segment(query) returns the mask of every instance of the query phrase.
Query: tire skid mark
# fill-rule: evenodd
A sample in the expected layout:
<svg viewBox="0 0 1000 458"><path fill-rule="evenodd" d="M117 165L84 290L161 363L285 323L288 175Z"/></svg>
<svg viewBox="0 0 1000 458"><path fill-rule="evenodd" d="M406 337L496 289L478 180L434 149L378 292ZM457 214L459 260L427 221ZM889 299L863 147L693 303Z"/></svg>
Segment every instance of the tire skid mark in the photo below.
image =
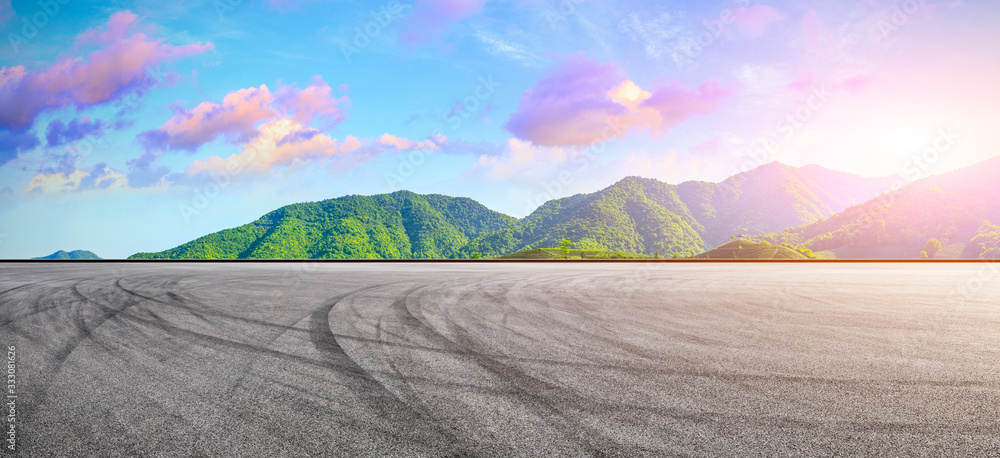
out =
<svg viewBox="0 0 1000 458"><path fill-rule="evenodd" d="M586 335L591 342L598 342L608 345L612 345L617 349L622 350L634 356L650 361L663 363L663 354L652 351L643 347L616 339L611 335L575 326L571 328L575 333ZM511 313L528 317L538 324L536 328L546 327L539 322L549 323L547 325L567 328L566 322L549 313L542 313L525 310L515 305L518 301L530 300L534 303L534 299L528 298L523 291L534 283L549 280L543 279L535 281L527 281L516 289L522 293L516 293L521 297L512 297L516 288L512 288L505 297L505 301ZM558 301L546 302L544 307L538 307L539 310L554 310L562 312L568 311L572 314L589 318L593 317L578 314L579 312L563 306ZM551 297L559 297L547 289L544 295ZM686 360L688 359L676 355L680 359Z"/></svg>
<svg viewBox="0 0 1000 458"><path fill-rule="evenodd" d="M415 292L427 289L428 285L409 288L382 311L376 324L376 339L383 342L383 333L401 339L413 333L420 339L440 348L446 353L470 363L503 381L504 377L480 361L491 358L484 355L476 355L468 348L462 346L441 333L428 324L419 309L415 312L408 306ZM413 378L402 373L391 357L384 359L400 382L400 388L409 399L407 403L423 413L456 436L460 435L464 443L474 441L460 425L452 425L453 421L438 418L431 408L425 404L421 395L412 385ZM382 323L388 315L405 328L405 334L388 333ZM500 394L509 395L510 387L505 385L502 389L475 387L478 392L495 395ZM426 380L432 383L441 383L434 380ZM531 404L523 404L527 407ZM486 444L476 444L481 446Z"/></svg>
<svg viewBox="0 0 1000 458"><path fill-rule="evenodd" d="M438 424L443 425L447 422L435 415L431 408L424 402L412 383L415 378L403 374L392 357L386 357L383 361L387 363L399 383L397 387L406 397L406 399L399 399L415 410L419 410L424 415ZM383 336L383 332L403 341L407 340L406 336L386 331L383 324L388 312L396 310L398 301L405 301L407 297L415 291L425 288L427 286L411 288L404 293L402 298L396 299L392 306L384 308L375 326L375 341L388 345ZM455 441L460 441L454 428L446 425L443 430L448 431ZM453 356L459 356L463 353L441 349L440 350ZM420 382L439 383L429 378L419 378ZM413 328L413 322L403 322L408 331ZM415 329L422 329L427 326L422 324ZM468 442L468 438L463 438L461 442ZM392 315L398 318L397 314Z"/></svg>
<svg viewBox="0 0 1000 458"><path fill-rule="evenodd" d="M349 388L381 416L390 419L394 422L409 423L419 419L430 420L438 435L443 436L451 452L464 455L464 445L451 431L442 427L440 422L422 412L396 396L374 376L349 356L340 345L330 327L329 315L338 304L345 299L371 290L395 284L385 284L360 289L331 298L322 306L318 308L310 315L310 339L316 349L326 356L331 366L341 372L355 377L360 386L349 384Z"/></svg>
<svg viewBox="0 0 1000 458"><path fill-rule="evenodd" d="M502 355L498 357L491 356L494 352L488 352L477 342L472 333L444 315L449 327L449 331L455 335L454 344L469 351L468 355L477 355L479 364L491 372L505 379L511 390L508 394L517 394L527 405L540 405L551 415L563 420L561 426L566 437L577 438L592 455L601 455L603 450L616 449L627 446L633 449L630 453L648 453L653 452L640 446L623 444L567 417L563 412L567 410L597 413L610 410L628 408L690 423L718 420L722 415L707 413L697 413L671 408L651 408L647 406L616 403L596 402L574 389L554 384L530 375L515 366L502 361L533 360L529 358L519 358ZM622 366L611 366L594 361L590 366L641 373L648 373L647 368ZM687 375L688 371L670 370L660 370L665 373ZM545 395L552 393L555 399L552 403ZM565 325L561 321L546 318L558 325ZM511 306L511 302L506 300L506 305ZM600 436L602 440L593 440ZM544 328L544 323L537 326ZM585 431L582 437L580 431ZM467 310L461 310L467 314Z"/></svg>
<svg viewBox="0 0 1000 458"><path fill-rule="evenodd" d="M0 310L7 306L14 308L23 308L24 301L15 300L4 296L9 296L15 294L24 294L33 296L33 306L28 308L23 313L18 315L11 313L3 313L3 318L0 318L0 328L22 320L26 318L53 310L58 308L62 305L57 302L50 302L45 305L40 305L47 294L31 294L30 290L26 291L19 291L24 288L30 288L34 290L42 290L41 286L57 283L64 283L83 280L91 277L74 277L72 278L59 278L50 280L28 283L0 292Z"/></svg>
<svg viewBox="0 0 1000 458"><path fill-rule="evenodd" d="M126 301L125 305L118 309L107 306L101 302L80 292L79 285L87 279L80 279L69 286L70 297L66 301L56 302L58 311L68 314L67 318L75 325L76 334L57 347L53 353L52 362L47 368L42 370L43 374L39 387L33 394L31 398L26 400L25 417L30 417L31 412L48 400L49 390L69 357L85 342L100 346L104 350L110 352L111 348L93 337L94 332L109 320L119 317L130 308L139 303L134 301ZM94 308L100 309L100 313L95 314L91 323L85 315Z"/></svg>
<svg viewBox="0 0 1000 458"><path fill-rule="evenodd" d="M518 399L522 405L533 406L537 415L550 421L564 437L571 438L582 447L590 456L604 456L604 450L611 450L626 445L612 442L598 431L588 427L565 414L566 406L579 411L596 410L597 406L571 388L554 384L528 374L518 367L504 362L499 358L486 355L483 346L463 327L449 317L446 310L442 310L442 316L445 320L449 330L455 337L454 344L469 350L468 355L474 358L476 363L502 380L506 386L505 393ZM475 291L463 295L458 299L475 294Z"/></svg>
<svg viewBox="0 0 1000 458"><path fill-rule="evenodd" d="M515 367L500 361L503 355L490 356L490 349L482 348L451 320L444 316L449 325L449 330L456 334L456 340L451 339L428 324L417 302L411 308L410 303L414 293L427 287L410 289L407 294L395 301L390 309L395 311L395 317L408 326L408 330L418 333L422 338L438 343L444 348L450 348L455 352L494 376L501 382L503 394L517 399L521 405L535 411L539 418L544 418L566 438L574 438L572 442L582 446L590 456L603 456L602 450L611 450L607 443L595 444L591 436L580 436L583 426L577 422L572 422L552 403L545 397L539 393L563 391L562 388L533 377ZM586 405L586 400L578 396L574 405ZM397 374L405 381L405 377L397 371ZM468 293L459 297L464 297L473 293Z"/></svg>
<svg viewBox="0 0 1000 458"><path fill-rule="evenodd" d="M143 295L120 286L120 280L116 283L127 293L165 305L180 309L205 322L219 327L218 324L206 319L203 314L189 304L194 303L201 306L203 310L212 310L210 306L199 301L188 299L170 291L165 292L169 300L162 300ZM260 348L268 348L284 334L292 329L303 331L302 329L294 327L295 323L302 321L305 317L297 317L291 324L286 326L268 322L258 321L254 324L266 324L274 328L276 332L267 338L256 342ZM227 396L232 396L250 374L255 360L251 358L247 358L239 371L239 376L235 378L225 391ZM185 277L181 277L173 280L163 285L164 288L174 288ZM154 312L148 311L155 320L165 324L165 321ZM239 318L231 315L212 311L217 315L221 317Z"/></svg>

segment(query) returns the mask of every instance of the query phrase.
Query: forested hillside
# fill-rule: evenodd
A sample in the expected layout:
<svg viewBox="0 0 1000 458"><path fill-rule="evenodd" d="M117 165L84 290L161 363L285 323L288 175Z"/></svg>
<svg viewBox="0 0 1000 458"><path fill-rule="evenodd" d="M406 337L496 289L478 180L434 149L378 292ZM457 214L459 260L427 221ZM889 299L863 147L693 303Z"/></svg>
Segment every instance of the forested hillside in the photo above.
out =
<svg viewBox="0 0 1000 458"><path fill-rule="evenodd" d="M581 194L548 202L515 225L475 240L461 251L467 253L478 252L486 256L496 256L520 251L526 247L543 248L559 247L562 238L574 241L574 248L621 251L647 254L680 252L696 253L704 250L705 244L700 234L704 229L691 214L676 192L676 187L651 179L628 177L605 189L591 194Z"/></svg>
<svg viewBox="0 0 1000 458"><path fill-rule="evenodd" d="M132 259L357 259L414 259L488 257L500 256L527 249L559 247L563 239L571 240L575 249L617 251L653 255L696 254L725 242L735 234L755 235L819 221L845 206L870 198L889 186L887 179L858 177L813 166L798 168L772 163L727 179L723 183L688 182L675 186L652 179L628 177L603 190L549 201L521 220L490 210L471 199L432 195L420 195L406 191L374 196L348 196L320 202L293 204L274 211L249 224L217 232L163 252L133 254ZM797 239L801 236L789 234L778 238Z"/></svg>
<svg viewBox="0 0 1000 458"><path fill-rule="evenodd" d="M208 235L172 249L157 253L138 253L129 259L281 259L304 258L329 259L425 259L454 257L472 238L508 227L516 222L514 218L491 210L470 199L436 195L422 196L406 190L389 194L370 196L348 196L324 201L290 205L271 212L254 222Z"/></svg>

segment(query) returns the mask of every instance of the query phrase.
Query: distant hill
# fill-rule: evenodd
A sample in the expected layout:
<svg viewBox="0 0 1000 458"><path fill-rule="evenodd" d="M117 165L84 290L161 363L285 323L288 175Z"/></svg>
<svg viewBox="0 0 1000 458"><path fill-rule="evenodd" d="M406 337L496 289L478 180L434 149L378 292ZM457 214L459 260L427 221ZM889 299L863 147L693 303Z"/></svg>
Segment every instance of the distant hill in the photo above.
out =
<svg viewBox="0 0 1000 458"><path fill-rule="evenodd" d="M703 228L691 214L676 191L676 187L651 179L628 177L605 189L591 194L581 194L547 202L515 225L476 239L461 250L465 253L479 252L486 256L497 256L522 250L529 246L544 248L558 247L564 238L575 242L574 248L619 251L644 254L703 251L705 245L701 235Z"/></svg>
<svg viewBox="0 0 1000 458"><path fill-rule="evenodd" d="M809 259L807 256L791 248L784 246L745 240L743 241L731 241L713 249L695 256L695 258L712 259L799 259L804 260Z"/></svg>
<svg viewBox="0 0 1000 458"><path fill-rule="evenodd" d="M885 258L916 258L930 238L937 239L947 248L948 258L958 251L966 258L995 258L1000 250L1000 230L995 224L1000 222L1000 200L996 197L1000 191L1000 158L994 158L971 167L913 182L894 192L889 192L823 220L760 236L773 242L788 242L795 245L803 244L816 251L831 250L840 258L878 257Z"/></svg>
<svg viewBox="0 0 1000 458"><path fill-rule="evenodd" d="M856 175L830 170L814 165L797 168L774 162L737 175L720 183L686 182L677 186L678 194L704 229L703 238L710 247L721 244L737 233L754 234L774 232L827 218L851 206L868 200L890 189L892 178L864 178Z"/></svg>
<svg viewBox="0 0 1000 458"><path fill-rule="evenodd" d="M81 250L76 250L69 252L62 250L60 250L48 256L32 258L33 259L102 259L91 251Z"/></svg>
<svg viewBox="0 0 1000 458"><path fill-rule="evenodd" d="M156 253L137 253L128 259L297 259L304 258L327 259L425 259L458 257L460 249L472 239L516 224L515 218L493 211L470 199L433 195L419 195L405 190L393 193L371 196L349 196L317 202L289 205L269 213L252 223L210 234L172 249Z"/></svg>

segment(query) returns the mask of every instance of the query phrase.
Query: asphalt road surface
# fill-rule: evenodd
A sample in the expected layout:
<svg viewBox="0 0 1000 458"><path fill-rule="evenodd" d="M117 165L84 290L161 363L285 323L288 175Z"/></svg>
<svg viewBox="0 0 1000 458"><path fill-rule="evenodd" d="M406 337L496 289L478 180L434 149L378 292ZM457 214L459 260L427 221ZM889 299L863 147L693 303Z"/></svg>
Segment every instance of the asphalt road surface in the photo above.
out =
<svg viewBox="0 0 1000 458"><path fill-rule="evenodd" d="M22 456L384 456L580 456L603 455L638 456L999 456L1000 448L1000 269L991 264L673 264L557 263L241 264L65 263L0 263L0 346L16 346L17 448Z"/></svg>

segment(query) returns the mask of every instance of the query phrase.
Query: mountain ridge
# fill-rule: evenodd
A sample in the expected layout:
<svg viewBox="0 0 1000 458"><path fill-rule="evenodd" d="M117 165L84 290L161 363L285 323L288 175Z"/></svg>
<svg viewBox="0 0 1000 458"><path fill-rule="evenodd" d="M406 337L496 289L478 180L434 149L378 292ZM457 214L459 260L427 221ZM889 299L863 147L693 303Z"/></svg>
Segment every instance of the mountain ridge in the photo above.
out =
<svg viewBox="0 0 1000 458"><path fill-rule="evenodd" d="M436 194L422 195L407 191L369 196L351 195L322 201L291 204L272 211L250 223L209 234L163 252L133 254L129 259L239 259L368 258L399 259L466 258L476 256L500 256L529 248L556 248L564 238L574 241L576 248L612 250L650 255L678 253L694 255L725 241L736 232L773 232L822 220L834 214L837 208L875 196L874 190L887 185L888 178L867 178L817 167L798 168L774 162L716 183L689 181L675 186L655 179L630 176L593 193L582 193L546 202L521 220L492 210L467 197L453 197Z"/></svg>
<svg viewBox="0 0 1000 458"><path fill-rule="evenodd" d="M994 198L1000 190L1000 184L995 178L1000 172L1000 156L962 169L913 181L896 190L891 190L865 202L852 206L837 214L819 221L789 228L779 232L763 234L759 237L770 242L801 244L815 251L834 251L839 258L845 252L851 253L851 257L858 257L866 251L873 257L885 257L884 253L894 253L892 257L916 258L930 239L935 239L945 245L963 245L961 256L995 258L998 250L991 250L1000 244L1000 231L993 230L994 224L1000 223L1000 201Z"/></svg>

